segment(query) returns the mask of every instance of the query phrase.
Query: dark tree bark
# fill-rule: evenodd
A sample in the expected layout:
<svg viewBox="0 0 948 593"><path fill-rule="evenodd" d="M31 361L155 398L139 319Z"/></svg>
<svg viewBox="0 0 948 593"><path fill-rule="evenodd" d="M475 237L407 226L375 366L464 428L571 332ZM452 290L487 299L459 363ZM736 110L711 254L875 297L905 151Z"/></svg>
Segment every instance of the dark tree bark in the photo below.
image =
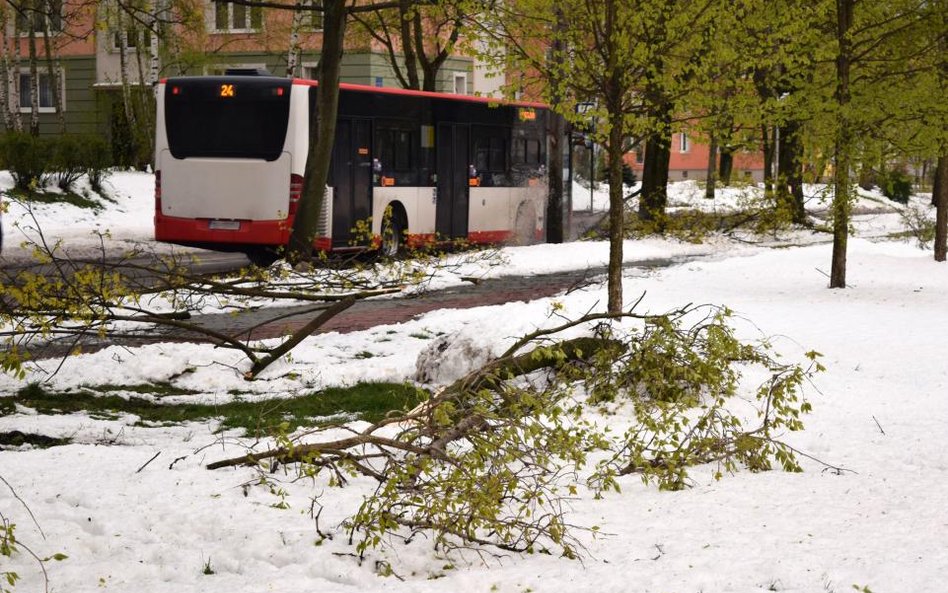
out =
<svg viewBox="0 0 948 593"><path fill-rule="evenodd" d="M718 176L724 186L730 186L733 169L733 149L725 146L720 148L720 154Z"/></svg>
<svg viewBox="0 0 948 593"><path fill-rule="evenodd" d="M411 8L412 0L399 0L399 10L400 32L402 43L402 50L404 54L404 61L406 72L408 79L406 88L415 89L420 89L420 81L418 73L417 58L414 43L411 42L412 38L412 20L408 18ZM394 58L394 52L392 52L392 62L397 65L397 59Z"/></svg>
<svg viewBox="0 0 948 593"><path fill-rule="evenodd" d="M853 138L849 120L846 113L850 100L850 75L852 56L852 44L849 34L853 24L855 0L837 0L837 35L838 51L836 59L836 100L839 111L839 118L835 146L834 198L833 203L833 247L830 284L830 288L846 288L847 247L851 206L850 202L851 182L850 173Z"/></svg>
<svg viewBox="0 0 948 593"><path fill-rule="evenodd" d="M610 255L609 259L607 289L608 296L607 311L611 314L621 313L623 305L622 271L624 228L625 218L622 179L624 124L624 117L621 107L625 88L622 79L624 73L616 66L616 50L611 44L615 43L613 32L617 25L618 14L617 3L622 0L605 0L605 48L608 52L607 70L608 76L606 81L604 97L609 115L608 155L609 189L609 222Z"/></svg>
<svg viewBox="0 0 948 593"><path fill-rule="evenodd" d="M563 144L568 141L565 135L565 122L562 117L553 113L548 114L551 119L549 168L548 175L548 201L546 215L546 240L550 243L562 243L565 239L564 209L563 150Z"/></svg>
<svg viewBox="0 0 948 593"><path fill-rule="evenodd" d="M802 166L803 145L800 135L800 126L798 122L790 121L780 128L780 139L778 165L779 175L777 181L778 198L788 209L792 215L792 221L797 224L803 224L807 221L804 206Z"/></svg>
<svg viewBox="0 0 948 593"><path fill-rule="evenodd" d="M648 137L646 143L642 177L642 188L639 209L639 215L642 220L658 222L661 228L667 201L667 189L671 148L671 139L669 133L656 133Z"/></svg>
<svg viewBox="0 0 948 593"><path fill-rule="evenodd" d="M565 240L564 207L563 153L564 145L568 141L565 135L565 119L552 111L549 115L550 121L550 146L548 181L548 201L546 215L546 238L548 243L561 243ZM556 35L551 48L550 60L552 65L551 72L558 73L562 71L562 62L564 58L564 44L561 35ZM551 104L555 107L562 99L560 90L561 80L551 80ZM555 10L556 16L556 26L562 31L566 25L564 12L558 6Z"/></svg>
<svg viewBox="0 0 948 593"><path fill-rule="evenodd" d="M944 183L944 179L941 168L937 165L939 164L942 157L939 157L938 163L936 163L934 175L933 186L933 190L932 194L931 205L937 207L938 205L938 195L939 187Z"/></svg>
<svg viewBox="0 0 948 593"><path fill-rule="evenodd" d="M312 254L319 214L323 207L335 135L338 106L340 76L347 19L345 0L324 0L324 27L320 60L316 105L317 113L311 115L311 138L316 138L315 142L310 143L305 169L303 191L289 241L287 257L291 262L309 260Z"/></svg>
<svg viewBox="0 0 948 593"><path fill-rule="evenodd" d="M765 194L769 196L772 195L773 185L774 144L771 140L770 129L765 123L761 128L764 163L763 181L764 179Z"/></svg>
<svg viewBox="0 0 948 593"><path fill-rule="evenodd" d="M941 155L938 159L935 179L937 179L933 188L933 198L936 202L936 220L934 254L935 261L946 262L946 243L948 243L948 181L948 155Z"/></svg>
<svg viewBox="0 0 948 593"><path fill-rule="evenodd" d="M709 154L706 178L706 190L705 199L714 199L715 195L716 177L716 160L718 149L716 136L712 134L710 139Z"/></svg>

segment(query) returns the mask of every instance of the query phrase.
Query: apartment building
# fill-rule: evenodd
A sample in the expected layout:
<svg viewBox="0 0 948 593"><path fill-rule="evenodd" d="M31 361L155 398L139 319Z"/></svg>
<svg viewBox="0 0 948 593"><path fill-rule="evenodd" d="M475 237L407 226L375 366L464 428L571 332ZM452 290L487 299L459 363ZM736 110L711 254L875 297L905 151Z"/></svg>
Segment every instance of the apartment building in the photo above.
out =
<svg viewBox="0 0 948 593"><path fill-rule="evenodd" d="M39 87L38 93L41 134L58 134L64 119L67 132L112 135L118 119L123 117L123 88L135 87L148 91L153 79L175 75L216 74L230 68L264 69L276 75L314 78L321 42L322 24L319 12L303 12L295 17L293 12L202 1L203 12L189 22L163 26L175 29L157 45L139 21L149 18L145 12L132 19L110 1L90 3L79 0L33 0L22 4L37 7L17 13L12 3L3 3L7 24L3 58L7 72L6 83L9 102L8 116L18 115L26 128L30 117L30 18L32 22ZM398 86L387 48L350 25L342 71L343 82L390 87ZM484 76L484 68L469 56L450 56L439 71L436 90L449 93L497 95L499 79ZM51 81L59 76L61 92L58 101Z"/></svg>

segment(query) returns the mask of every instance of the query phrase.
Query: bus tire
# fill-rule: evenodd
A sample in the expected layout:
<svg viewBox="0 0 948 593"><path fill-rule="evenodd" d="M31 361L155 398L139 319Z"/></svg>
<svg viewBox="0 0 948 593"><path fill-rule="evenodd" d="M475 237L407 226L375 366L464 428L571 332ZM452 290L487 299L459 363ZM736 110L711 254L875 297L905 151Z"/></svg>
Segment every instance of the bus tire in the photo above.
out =
<svg viewBox="0 0 948 593"><path fill-rule="evenodd" d="M388 257L395 257L404 253L406 248L405 239L407 228L407 224L403 208L399 204L387 206L382 222L380 250L381 255Z"/></svg>
<svg viewBox="0 0 948 593"><path fill-rule="evenodd" d="M246 249L244 252L251 264L261 268L267 268L279 259L280 259L280 255L271 247L255 247Z"/></svg>

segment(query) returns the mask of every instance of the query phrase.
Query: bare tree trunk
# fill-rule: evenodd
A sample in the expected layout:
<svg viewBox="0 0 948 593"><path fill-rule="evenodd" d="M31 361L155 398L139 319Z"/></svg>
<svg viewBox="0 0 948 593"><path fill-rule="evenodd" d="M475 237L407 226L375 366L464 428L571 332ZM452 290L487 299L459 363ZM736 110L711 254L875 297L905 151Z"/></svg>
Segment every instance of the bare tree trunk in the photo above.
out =
<svg viewBox="0 0 948 593"><path fill-rule="evenodd" d="M149 72L147 81L149 86L157 93L161 64L160 47L161 21L165 14L165 0L155 0L153 6L150 21L151 36L149 46Z"/></svg>
<svg viewBox="0 0 948 593"><path fill-rule="evenodd" d="M853 142L847 110L850 100L850 91L849 87L852 49L849 33L852 26L855 0L837 0L837 33L838 51L836 63L837 77L836 101L839 110L837 135L835 149L834 197L832 206L833 214L833 247L830 288L846 288L847 246L851 205L850 201L851 183L850 175L852 146Z"/></svg>
<svg viewBox="0 0 948 593"><path fill-rule="evenodd" d="M706 186L705 199L714 199L715 195L716 177L716 160L718 149L716 135L712 133L710 139L709 153L706 177Z"/></svg>
<svg viewBox="0 0 948 593"><path fill-rule="evenodd" d="M777 194L778 198L792 215L792 221L797 224L804 224L806 220L802 182L802 142L800 138L800 126L796 121L790 121L780 128L778 160L777 166L779 173L777 180Z"/></svg>
<svg viewBox="0 0 948 593"><path fill-rule="evenodd" d="M763 176L765 195L772 196L773 186L774 145L771 141L770 128L764 124L761 128L764 162L764 172Z"/></svg>
<svg viewBox="0 0 948 593"><path fill-rule="evenodd" d="M149 48L149 63L147 69L145 64L144 47L145 36L142 26L135 20L130 30L135 39L135 54L138 82L136 86L138 90L132 95L132 108L135 113L135 119L137 126L132 133L137 137L136 148L136 169L145 170L149 164L154 162L155 128L156 108L150 103L156 94L151 90L157 87L150 87L152 73L156 68L154 57Z"/></svg>
<svg viewBox="0 0 948 593"><path fill-rule="evenodd" d="M417 41L413 25L414 21L410 18L412 0L399 0L400 33L405 64L405 68L408 79L409 88L414 89L421 89L421 80L418 73L418 63L415 45ZM418 49L423 50L423 46Z"/></svg>
<svg viewBox="0 0 948 593"><path fill-rule="evenodd" d="M300 30L302 26L303 17L302 0L297 0L296 7L292 18L290 36L287 58L286 77L290 78L295 77L299 59L300 47Z"/></svg>
<svg viewBox="0 0 948 593"><path fill-rule="evenodd" d="M124 20L121 10L118 14L118 29L120 68L120 78L122 91L124 111L128 125L133 129L135 125L135 116L131 101L131 95L129 69L129 50L127 40L127 33Z"/></svg>
<svg viewBox="0 0 948 593"><path fill-rule="evenodd" d="M646 142L642 178L642 185L639 208L639 216L642 220L658 222L661 228L667 202L667 190L670 154L670 139L668 131L651 133Z"/></svg>
<svg viewBox="0 0 948 593"><path fill-rule="evenodd" d="M608 312L614 314L621 313L623 306L622 270L623 254L624 226L625 218L622 179L623 147L622 142L623 138L622 117L621 113L610 115L612 120L608 146L609 162L609 184L610 207L609 216L610 224L609 228L610 250L608 272Z"/></svg>
<svg viewBox="0 0 948 593"><path fill-rule="evenodd" d="M307 261L311 258L318 220L325 196L335 135L338 105L341 62L344 50L344 38L347 21L346 0L324 0L324 29L319 67L319 84L317 88L317 113L311 115L311 140L305 168L303 192L290 237L287 256L290 261Z"/></svg>
<svg viewBox="0 0 948 593"><path fill-rule="evenodd" d="M21 72L20 68L21 58L21 44L18 42L13 43L13 65L10 82L12 110L13 116L13 129L18 132L22 131L23 127L22 118L20 110L21 93L20 92L20 82ZM14 28L13 40L19 40L21 32L19 28L19 20L13 16Z"/></svg>
<svg viewBox="0 0 948 593"><path fill-rule="evenodd" d="M603 49L608 56L606 67L607 78L605 99L609 123L608 145L609 197L609 236L610 246L608 270L607 292L608 296L607 309L608 313L621 313L623 306L622 268L623 254L624 224L625 220L622 178L624 123L621 109L623 92L622 73L617 64L616 48L609 45L613 42L613 30L617 23L617 2L622 0L605 0L605 31L603 37L607 41Z"/></svg>
<svg viewBox="0 0 948 593"><path fill-rule="evenodd" d="M934 255L935 261L946 262L946 243L948 243L948 155L943 154L937 159L936 182L933 188L933 198L936 202L936 213Z"/></svg>
<svg viewBox="0 0 948 593"><path fill-rule="evenodd" d="M733 169L733 149L726 146L720 149L721 156L719 162L719 178L724 186L729 186L731 182L731 178Z"/></svg>
<svg viewBox="0 0 948 593"><path fill-rule="evenodd" d="M798 224L806 224L806 217L803 186L803 153L804 149L799 122L794 121L786 126L786 141L784 150L787 154L787 180L793 203L793 221Z"/></svg>
<svg viewBox="0 0 948 593"><path fill-rule="evenodd" d="M28 44L31 100L30 103L31 110L30 115L30 134L35 137L39 135L40 130L39 113L39 92L40 86L39 79L37 49L36 45L35 14L33 10L27 11L28 17Z"/></svg>
<svg viewBox="0 0 948 593"><path fill-rule="evenodd" d="M62 71L57 58L54 53L51 41L52 34L49 17L45 15L43 19L44 27L44 37L43 41L49 79L50 88L53 99L53 104L59 124L60 134L66 134L66 122L62 102L62 86L63 82ZM52 5L46 4L46 6L52 9Z"/></svg>
<svg viewBox="0 0 948 593"><path fill-rule="evenodd" d="M550 140L549 144L548 199L546 215L546 238L548 243L561 243L565 240L563 174L563 150L565 141L565 119L551 110L547 117L549 118ZM551 49L550 60L552 64L551 71L557 77L561 73L565 47L560 35L556 33ZM550 80L551 103L555 108L562 100L561 80ZM555 6L556 21L555 25L560 32L566 28L565 16L561 8Z"/></svg>
<svg viewBox="0 0 948 593"><path fill-rule="evenodd" d="M939 188L944 182L942 171L937 162L936 161L933 183L933 189L932 194L931 205L937 207L938 205L938 194ZM939 163L941 158L939 157Z"/></svg>
<svg viewBox="0 0 948 593"><path fill-rule="evenodd" d="M2 105L4 125L7 132L14 130L14 119L18 110L18 101L14 104L11 99L12 91L11 92L12 67L9 56L9 38L7 29L9 22L9 4L0 4L0 78L0 105Z"/></svg>

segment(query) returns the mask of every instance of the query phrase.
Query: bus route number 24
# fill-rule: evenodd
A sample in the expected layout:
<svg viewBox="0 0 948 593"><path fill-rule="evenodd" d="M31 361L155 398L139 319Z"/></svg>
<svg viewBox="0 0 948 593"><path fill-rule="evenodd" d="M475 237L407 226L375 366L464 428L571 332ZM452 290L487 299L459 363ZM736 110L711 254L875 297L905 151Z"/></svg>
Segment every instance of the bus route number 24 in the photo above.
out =
<svg viewBox="0 0 948 593"><path fill-rule="evenodd" d="M235 97L235 84L220 84L220 98L230 98Z"/></svg>

